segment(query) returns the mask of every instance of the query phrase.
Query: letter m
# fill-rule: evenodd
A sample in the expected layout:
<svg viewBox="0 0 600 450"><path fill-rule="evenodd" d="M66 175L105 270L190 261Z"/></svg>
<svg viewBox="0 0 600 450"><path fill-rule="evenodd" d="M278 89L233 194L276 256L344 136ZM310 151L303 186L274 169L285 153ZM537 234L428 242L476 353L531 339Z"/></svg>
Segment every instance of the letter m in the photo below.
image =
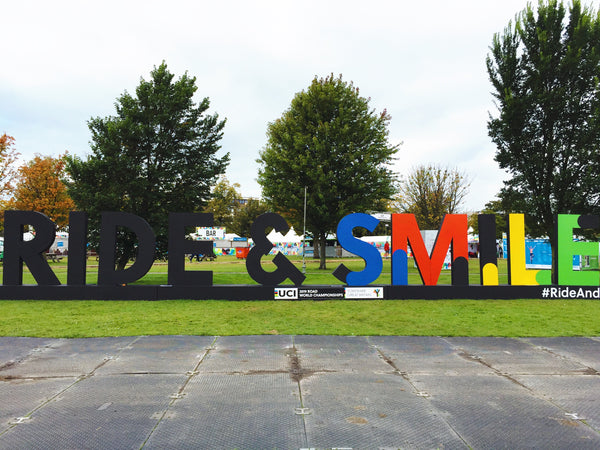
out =
<svg viewBox="0 0 600 450"><path fill-rule="evenodd" d="M392 214L392 285L408 285L408 245L410 247L422 280L425 285L436 285L440 275L449 247L451 251L451 275L452 285L468 285L468 243L467 239L468 229L467 215L461 214L446 214L437 235L431 254L428 253L414 214Z"/></svg>

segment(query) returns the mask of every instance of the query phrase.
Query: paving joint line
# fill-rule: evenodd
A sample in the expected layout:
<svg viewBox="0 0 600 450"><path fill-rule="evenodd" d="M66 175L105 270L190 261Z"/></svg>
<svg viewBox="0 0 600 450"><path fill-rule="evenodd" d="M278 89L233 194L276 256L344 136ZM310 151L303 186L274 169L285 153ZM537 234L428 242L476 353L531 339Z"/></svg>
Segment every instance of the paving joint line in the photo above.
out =
<svg viewBox="0 0 600 450"><path fill-rule="evenodd" d="M195 377L199 372L199 368L211 351L215 349L215 344L219 338L219 336L215 336L210 346L204 349L204 353L191 371L187 371L185 374L186 378L182 385L176 393L169 396L170 401L146 437L139 448L140 450L144 448L155 431L163 420L170 409L177 400L183 398L185 389L193 377Z"/></svg>
<svg viewBox="0 0 600 450"><path fill-rule="evenodd" d="M513 374L501 371L486 361L480 356L472 354L461 347L459 347L441 338L446 342L464 359L478 363L492 370L494 375L499 376L508 380L512 383L526 390L536 398L545 402L562 411L566 416L574 413L565 407L522 383L512 376ZM520 338L510 338L522 342L524 342L532 347L532 349L539 351L544 351L543 348L532 343L525 341ZM595 433L600 434L600 430L598 430L592 426L584 419L578 419L578 421L582 423Z"/></svg>
<svg viewBox="0 0 600 450"><path fill-rule="evenodd" d="M472 447L454 427L451 423L449 423L442 412L429 401L429 394L418 389L410 378L408 372L402 371L397 367L392 358L386 355L377 345L373 345L373 346L386 364L387 364L394 369L394 374L403 378L412 388L416 396L421 397L426 401L428 401L428 405L436 411L438 416L458 438L464 443L467 448L471 449Z"/></svg>
<svg viewBox="0 0 600 450"><path fill-rule="evenodd" d="M26 415L21 417L23 419L31 419L32 415L54 400L62 395L74 386L85 380L94 376L95 372L111 360L113 359L105 357L103 361L91 370L90 372L77 376L75 381L49 398L27 413ZM21 420L16 422L11 423L8 428L1 432L0 433L0 437L18 425L26 422ZM131 345L139 340L142 336L137 336L129 345ZM19 363L25 360L32 353L38 349L34 349L25 357ZM51 348L51 344L44 345L45 349ZM56 378L67 378L67 376L62 377L53 377ZM65 339L58 339L59 342ZM38 377L41 378L50 378L48 377ZM120 354L121 350L116 354Z"/></svg>
<svg viewBox="0 0 600 450"><path fill-rule="evenodd" d="M292 380L296 383L298 389L299 397L300 407L303 411L305 409L303 397L301 384L302 376L302 369L300 363L300 358L297 353L297 349L295 346L295 336L291 336L292 342L292 354L294 358L294 362L290 362L290 367L289 372ZM305 413L300 414L302 422L304 443L308 448L308 436L306 420ZM291 357L288 353L287 357ZM293 373L294 369L297 373Z"/></svg>

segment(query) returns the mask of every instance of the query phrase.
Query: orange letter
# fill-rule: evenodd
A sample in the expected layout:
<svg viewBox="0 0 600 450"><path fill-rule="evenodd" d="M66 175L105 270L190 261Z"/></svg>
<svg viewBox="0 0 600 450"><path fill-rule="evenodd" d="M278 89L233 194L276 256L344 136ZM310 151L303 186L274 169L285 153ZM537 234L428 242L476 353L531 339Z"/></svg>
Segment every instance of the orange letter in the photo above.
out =
<svg viewBox="0 0 600 450"><path fill-rule="evenodd" d="M458 215L450 214L445 216L439 230L431 255L428 254L414 214L392 214L392 284L407 284L407 276L403 273L407 271L406 260L408 252L408 245L410 245L422 280L425 285L436 285L449 247L451 248L452 256L452 285L468 285L468 243L467 239L468 229L467 215L462 214Z"/></svg>

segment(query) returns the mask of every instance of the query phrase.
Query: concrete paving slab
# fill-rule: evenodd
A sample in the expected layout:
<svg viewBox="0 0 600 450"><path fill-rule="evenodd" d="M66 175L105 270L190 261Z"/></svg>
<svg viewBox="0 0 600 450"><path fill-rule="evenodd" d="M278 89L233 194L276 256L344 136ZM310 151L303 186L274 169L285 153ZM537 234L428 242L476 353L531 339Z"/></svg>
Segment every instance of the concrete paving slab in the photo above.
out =
<svg viewBox="0 0 600 450"><path fill-rule="evenodd" d="M303 367L313 371L326 372L338 372L347 371L352 372L368 370L373 371L381 371L389 369L376 349L371 345L366 337L358 336L295 336L294 345Z"/></svg>
<svg viewBox="0 0 600 450"><path fill-rule="evenodd" d="M152 449L182 448L221 449L259 449L266 448L295 449L306 447L305 433L301 415L295 414L300 406L297 384L292 381L287 373L244 373L226 374L202 373L193 378L187 386L183 397L175 401L146 444L145 448Z"/></svg>
<svg viewBox="0 0 600 450"><path fill-rule="evenodd" d="M226 337L198 336L141 336L120 338L72 339L0 338L0 449L29 448L323 448L600 448L600 389L599 338L481 338L310 336L248 336Z"/></svg>
<svg viewBox="0 0 600 450"><path fill-rule="evenodd" d="M452 429L441 415L405 380L401 376L391 373L382 373L378 374L362 371L355 373L342 372L315 374L301 381L304 405L308 410L305 416L308 446L312 448L463 448L467 448L464 442Z"/></svg>
<svg viewBox="0 0 600 450"><path fill-rule="evenodd" d="M469 358L465 358L461 351L445 339L438 337L400 336L377 336L369 338L369 342L377 348L389 365L401 372L412 373L441 373L449 375L493 373L492 369L485 367Z"/></svg>
<svg viewBox="0 0 600 450"><path fill-rule="evenodd" d="M210 336L143 336L131 341L128 345L119 348L117 353L95 371L99 375L134 373L164 373L179 374L194 370L207 353L215 338Z"/></svg>
<svg viewBox="0 0 600 450"><path fill-rule="evenodd" d="M600 338L572 337L558 337L556 338L527 338L523 340L528 342L556 355L576 361L586 367L593 368L596 372L600 372Z"/></svg>
<svg viewBox="0 0 600 450"><path fill-rule="evenodd" d="M565 421L565 413L562 409L543 399L508 378L494 375L464 376L453 377L421 374L412 381L417 388L426 395L433 408L443 415L451 427L470 447L479 449L502 448L510 449L527 448L591 449L600 447L600 434L584 424Z"/></svg>
<svg viewBox="0 0 600 450"><path fill-rule="evenodd" d="M2 368L0 372L1 376L26 377L38 377L79 376L90 373L107 362L115 358L120 351L138 338L126 337L117 338L71 339L54 339L42 347L34 348L27 356L11 366Z"/></svg>
<svg viewBox="0 0 600 450"><path fill-rule="evenodd" d="M171 395L178 392L185 380L184 375L117 375L113 376L96 376L84 379L74 385L33 413L27 421L12 428L0 437L0 449L31 448L78 448L82 449L119 448L139 449L160 419L171 400Z"/></svg>
<svg viewBox="0 0 600 450"><path fill-rule="evenodd" d="M253 371L276 371L287 372L290 362L289 358L290 352L293 347L293 336L231 336L229 337L220 337L214 342L211 350L206 356L198 370L202 372L227 373L247 373Z"/></svg>
<svg viewBox="0 0 600 450"><path fill-rule="evenodd" d="M47 378L20 378L0 377L0 434L4 433L18 423L27 421L29 416L36 410L42 407L49 401L59 395L65 390L79 380L75 377Z"/></svg>
<svg viewBox="0 0 600 450"><path fill-rule="evenodd" d="M0 368L9 364L12 364L28 357L30 353L38 351L42 348L51 343L54 339L40 338L16 337L3 337L0 346Z"/></svg>
<svg viewBox="0 0 600 450"><path fill-rule="evenodd" d="M526 387L558 407L564 411L561 421L566 425L575 426L587 425L596 431L600 433L600 402L598 396L600 389L600 376L594 375L564 376L543 376L519 375L514 377Z"/></svg>
<svg viewBox="0 0 600 450"><path fill-rule="evenodd" d="M546 351L523 340L516 339L483 337L481 338L447 338L447 341L456 347L464 357L473 359L502 373L509 373L538 374L542 375L547 374L571 374L583 372L588 368L577 361L568 359Z"/></svg>

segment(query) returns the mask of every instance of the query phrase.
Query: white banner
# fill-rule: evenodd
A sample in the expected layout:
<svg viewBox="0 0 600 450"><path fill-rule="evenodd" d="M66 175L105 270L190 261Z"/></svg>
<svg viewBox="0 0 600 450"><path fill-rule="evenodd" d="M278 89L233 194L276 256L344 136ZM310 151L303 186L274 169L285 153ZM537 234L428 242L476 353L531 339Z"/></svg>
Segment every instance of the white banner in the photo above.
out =
<svg viewBox="0 0 600 450"><path fill-rule="evenodd" d="M383 299L383 287L345 287L345 299Z"/></svg>
<svg viewBox="0 0 600 450"><path fill-rule="evenodd" d="M226 227L197 227L196 232L198 239L203 240L221 240L225 239Z"/></svg>

